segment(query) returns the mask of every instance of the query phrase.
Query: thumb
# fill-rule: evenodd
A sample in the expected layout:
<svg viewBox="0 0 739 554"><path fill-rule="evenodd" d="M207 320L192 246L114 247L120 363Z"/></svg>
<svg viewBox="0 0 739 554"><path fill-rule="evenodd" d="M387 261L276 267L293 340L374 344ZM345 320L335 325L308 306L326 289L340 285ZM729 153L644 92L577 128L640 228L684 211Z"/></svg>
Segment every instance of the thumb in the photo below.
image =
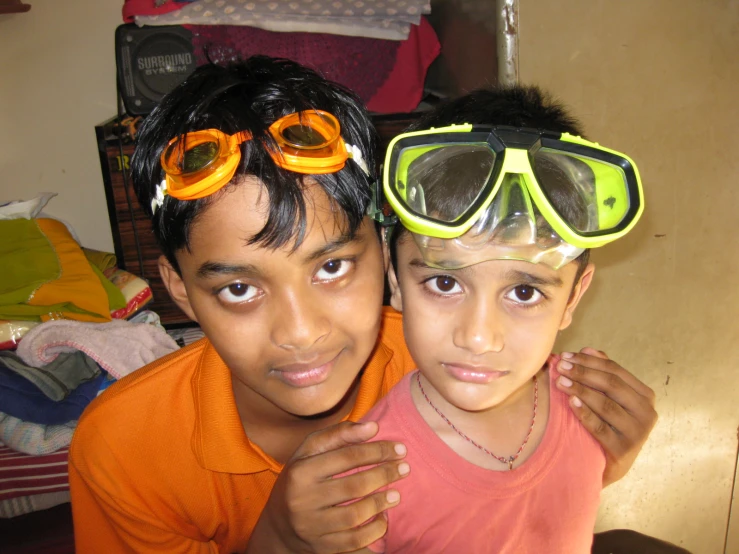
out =
<svg viewBox="0 0 739 554"><path fill-rule="evenodd" d="M305 458L367 441L377 434L379 427L376 422L353 423L346 421L309 434L293 455L293 460Z"/></svg>

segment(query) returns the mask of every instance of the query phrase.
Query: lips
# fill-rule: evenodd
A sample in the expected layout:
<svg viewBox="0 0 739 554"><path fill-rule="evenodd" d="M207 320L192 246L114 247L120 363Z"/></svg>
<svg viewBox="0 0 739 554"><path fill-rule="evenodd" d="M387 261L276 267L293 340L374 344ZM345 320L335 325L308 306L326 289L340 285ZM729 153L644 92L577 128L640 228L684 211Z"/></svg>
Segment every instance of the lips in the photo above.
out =
<svg viewBox="0 0 739 554"><path fill-rule="evenodd" d="M300 388L314 386L322 383L329 377L331 373L338 355L337 355L325 362L317 360L313 362L287 364L273 369L273 373L280 379L288 385Z"/></svg>
<svg viewBox="0 0 739 554"><path fill-rule="evenodd" d="M463 382L479 384L486 384L494 381L508 374L508 371L499 371L488 367L459 363L444 363L443 365L449 374L454 378Z"/></svg>

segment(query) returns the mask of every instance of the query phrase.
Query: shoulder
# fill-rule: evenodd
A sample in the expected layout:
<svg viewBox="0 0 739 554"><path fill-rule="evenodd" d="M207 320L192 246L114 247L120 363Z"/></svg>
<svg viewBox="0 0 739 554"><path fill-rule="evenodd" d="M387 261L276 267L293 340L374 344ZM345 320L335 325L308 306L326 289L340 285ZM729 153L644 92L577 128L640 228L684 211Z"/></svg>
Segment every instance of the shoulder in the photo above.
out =
<svg viewBox="0 0 739 554"><path fill-rule="evenodd" d="M82 451L87 465L107 451L127 452L127 455L134 455L138 449L137 444L143 449L154 442L174 439L178 429L188 428L190 433L193 427L184 425L194 417L194 403L187 398L192 398L192 376L208 344L204 339L157 360L113 384L90 404L79 421L70 450L70 460L81 463ZM185 442L189 443L189 436Z"/></svg>
<svg viewBox="0 0 739 554"><path fill-rule="evenodd" d="M382 317L380 335L381 342L392 349L405 349L405 342L403 332L403 318L402 313L395 311L393 308L385 306L382 311Z"/></svg>
<svg viewBox="0 0 739 554"><path fill-rule="evenodd" d="M389 307L383 307L382 321L379 339L379 344L390 356L391 362L399 368L400 373L397 377L396 382L403 375L414 369L415 365L406 345L403 332L403 318L402 314Z"/></svg>
<svg viewBox="0 0 739 554"><path fill-rule="evenodd" d="M378 433L372 440L392 440L400 435L404 434L403 428L407 426L403 415L408 413L410 409L416 409L412 407L413 401L410 394L409 380L412 374L406 374L384 397L380 399L366 415L362 419L362 421L373 421L378 422L380 429Z"/></svg>
<svg viewBox="0 0 739 554"><path fill-rule="evenodd" d="M576 417L569 404L569 396L557 388L556 383L559 374L555 367L555 363L551 363L547 371L549 382L550 420L552 424L548 426L548 432L555 429L559 436L558 441L567 444L567 450L571 457L577 456L586 463L605 463L605 454L601 446Z"/></svg>

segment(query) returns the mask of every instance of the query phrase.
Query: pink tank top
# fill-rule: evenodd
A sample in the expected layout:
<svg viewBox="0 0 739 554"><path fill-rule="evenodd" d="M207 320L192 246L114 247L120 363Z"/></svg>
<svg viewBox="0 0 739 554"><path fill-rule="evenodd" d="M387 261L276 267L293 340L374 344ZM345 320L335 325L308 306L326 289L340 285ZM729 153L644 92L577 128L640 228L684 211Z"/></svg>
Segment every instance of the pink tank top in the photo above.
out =
<svg viewBox="0 0 739 554"><path fill-rule="evenodd" d="M367 421L378 421L380 429L376 439L402 441L408 448L407 460L412 467L409 477L393 485L401 494L401 504L388 511L388 531L384 539L373 544L372 551L389 553L438 554L528 553L567 554L590 554L605 465L605 456L600 446L575 417L568 405L567 396L556 389L554 382L558 374L553 367L550 372L550 411L545 435L534 453L520 466L510 471L491 471L472 464L455 453L429 428L416 409L410 394L415 372L407 375L363 419Z"/></svg>

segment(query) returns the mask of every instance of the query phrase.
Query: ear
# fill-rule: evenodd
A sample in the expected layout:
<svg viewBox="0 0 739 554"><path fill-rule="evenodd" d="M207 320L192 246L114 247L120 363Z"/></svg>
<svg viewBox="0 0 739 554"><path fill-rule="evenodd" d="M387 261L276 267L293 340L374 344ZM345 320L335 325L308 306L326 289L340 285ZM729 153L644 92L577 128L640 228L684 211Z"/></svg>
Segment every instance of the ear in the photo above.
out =
<svg viewBox="0 0 739 554"><path fill-rule="evenodd" d="M191 306L185 285L181 277L178 273L171 265L164 255L158 258L158 266L161 278L171 298L184 313L192 320L197 322L197 320Z"/></svg>
<svg viewBox="0 0 739 554"><path fill-rule="evenodd" d="M385 227L380 230L381 236L381 241L383 256L384 270L386 274L390 268L390 255L388 239L388 229L389 228Z"/></svg>
<svg viewBox="0 0 739 554"><path fill-rule="evenodd" d="M581 276L578 283L575 284L561 321L559 329L562 330L566 328L571 324L575 310L583 296L590 286L595 270L595 266L590 262L586 267Z"/></svg>
<svg viewBox="0 0 739 554"><path fill-rule="evenodd" d="M402 312L402 296L395 270L390 260L389 249L387 242L383 241L383 251L386 262L387 272L387 278L390 289L391 296L390 297L390 305L397 311Z"/></svg>

